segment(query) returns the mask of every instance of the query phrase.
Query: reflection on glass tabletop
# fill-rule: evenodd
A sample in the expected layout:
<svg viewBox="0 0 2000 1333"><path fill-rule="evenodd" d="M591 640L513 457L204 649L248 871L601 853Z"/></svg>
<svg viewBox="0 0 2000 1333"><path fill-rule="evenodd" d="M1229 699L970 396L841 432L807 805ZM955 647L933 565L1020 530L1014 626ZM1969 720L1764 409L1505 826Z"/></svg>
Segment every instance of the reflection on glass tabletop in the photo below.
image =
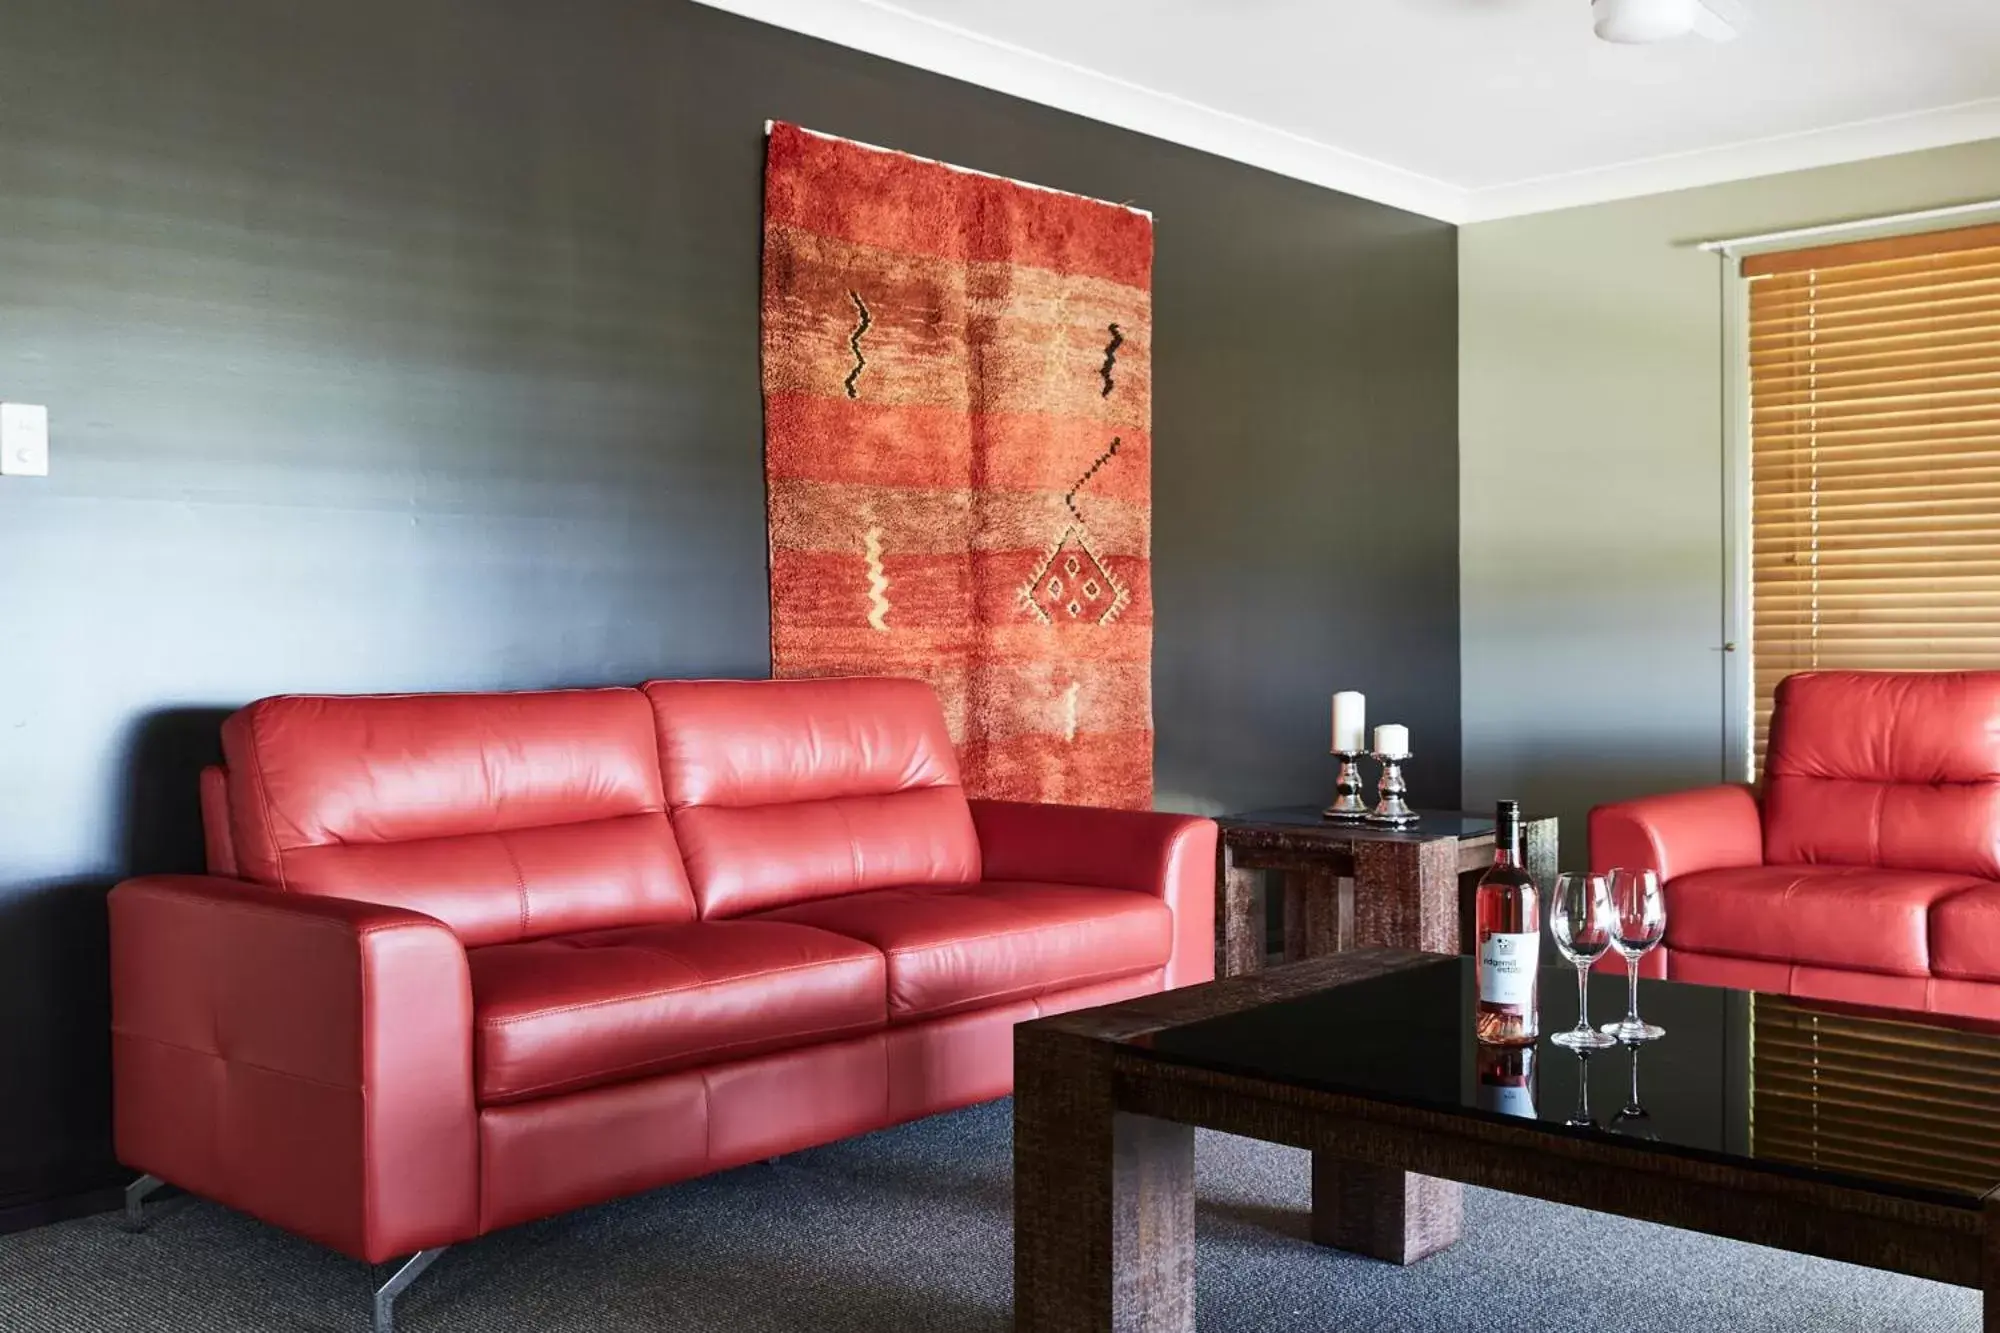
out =
<svg viewBox="0 0 2000 1333"><path fill-rule="evenodd" d="M1735 1162L1963 1206L2000 1186L2000 1024L1858 1008L1660 980L1641 981L1641 1011L1667 1033L1650 1044L1580 1055L1550 1043L1549 1036L1575 1023L1576 983L1570 967L1544 969L1540 983L1540 1042L1512 1053L1477 1046L1473 1033L1474 977L1470 958L1439 957L1436 962L1133 1038L1131 1045L1160 1060L1479 1117L1521 1117L1552 1134L1590 1134L1660 1150ZM1598 973L1592 980L1592 1019L1614 1019L1623 1009L1624 977Z"/></svg>

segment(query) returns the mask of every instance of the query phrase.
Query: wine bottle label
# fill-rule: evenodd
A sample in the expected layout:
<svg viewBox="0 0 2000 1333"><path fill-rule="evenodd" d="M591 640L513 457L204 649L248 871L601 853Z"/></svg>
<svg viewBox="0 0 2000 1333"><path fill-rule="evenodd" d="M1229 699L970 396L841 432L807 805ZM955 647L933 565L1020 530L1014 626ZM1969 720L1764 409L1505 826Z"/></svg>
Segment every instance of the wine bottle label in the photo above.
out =
<svg viewBox="0 0 2000 1333"><path fill-rule="evenodd" d="M1524 1012L1531 1002L1538 960L1539 936L1538 932L1489 934L1480 939L1478 963L1479 999L1484 1004L1509 1007Z"/></svg>
<svg viewBox="0 0 2000 1333"><path fill-rule="evenodd" d="M1480 1088L1480 1100L1483 1108L1497 1113L1533 1119L1537 1116L1533 1090L1524 1081L1518 1084L1506 1084Z"/></svg>

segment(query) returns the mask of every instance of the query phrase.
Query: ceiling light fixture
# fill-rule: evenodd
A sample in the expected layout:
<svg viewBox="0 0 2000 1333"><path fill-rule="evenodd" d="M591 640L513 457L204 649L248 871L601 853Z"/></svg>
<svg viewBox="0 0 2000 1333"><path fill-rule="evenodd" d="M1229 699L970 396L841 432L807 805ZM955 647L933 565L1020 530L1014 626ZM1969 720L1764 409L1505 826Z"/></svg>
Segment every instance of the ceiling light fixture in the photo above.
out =
<svg viewBox="0 0 2000 1333"><path fill-rule="evenodd" d="M1728 41L1736 35L1736 27L1721 4L1712 5L1705 0L1591 0L1595 35L1606 41L1623 44L1648 44L1678 39L1695 33L1714 41Z"/></svg>

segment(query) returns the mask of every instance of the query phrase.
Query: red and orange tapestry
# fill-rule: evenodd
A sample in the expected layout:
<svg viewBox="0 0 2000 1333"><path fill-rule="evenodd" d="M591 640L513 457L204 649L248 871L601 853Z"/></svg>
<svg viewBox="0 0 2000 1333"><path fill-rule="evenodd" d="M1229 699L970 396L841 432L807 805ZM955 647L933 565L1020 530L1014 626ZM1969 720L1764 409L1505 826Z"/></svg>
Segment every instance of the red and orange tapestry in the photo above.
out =
<svg viewBox="0 0 2000 1333"><path fill-rule="evenodd" d="M924 677L940 690L972 795L1146 808L1152 801L1150 518L1150 280L1154 235L1148 214L775 124L770 132L766 178L762 319L774 675L885 674Z"/></svg>

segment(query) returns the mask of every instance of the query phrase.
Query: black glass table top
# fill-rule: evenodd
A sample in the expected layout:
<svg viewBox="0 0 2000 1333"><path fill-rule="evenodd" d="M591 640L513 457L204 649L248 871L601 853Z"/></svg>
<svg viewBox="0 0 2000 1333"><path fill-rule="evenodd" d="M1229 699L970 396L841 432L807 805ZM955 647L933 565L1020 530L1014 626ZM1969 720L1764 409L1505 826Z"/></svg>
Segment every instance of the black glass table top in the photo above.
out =
<svg viewBox="0 0 2000 1333"><path fill-rule="evenodd" d="M1495 830L1492 815L1481 816L1462 812L1418 811L1419 821L1413 825L1391 826L1325 819L1321 806L1290 806L1264 809L1220 816L1217 821L1224 825L1267 825L1320 828L1335 832L1375 837L1433 838L1438 837L1468 838L1491 835Z"/></svg>
<svg viewBox="0 0 2000 1333"><path fill-rule="evenodd" d="M1132 1048L1175 1063L1478 1117L1524 1120L1553 1135L1582 1134L1966 1207L2000 1186L2000 1024L1928 1018L1666 981L1641 982L1641 1015L1666 1029L1665 1037L1634 1050L1619 1047L1580 1057L1549 1039L1575 1022L1577 981L1569 967L1545 969L1541 978L1541 1040L1533 1047L1511 1052L1480 1047L1473 1036L1474 980L1472 959L1440 957L1437 962L1133 1038ZM1624 977L1597 973L1592 980L1592 1019L1608 1023L1624 1013Z"/></svg>

